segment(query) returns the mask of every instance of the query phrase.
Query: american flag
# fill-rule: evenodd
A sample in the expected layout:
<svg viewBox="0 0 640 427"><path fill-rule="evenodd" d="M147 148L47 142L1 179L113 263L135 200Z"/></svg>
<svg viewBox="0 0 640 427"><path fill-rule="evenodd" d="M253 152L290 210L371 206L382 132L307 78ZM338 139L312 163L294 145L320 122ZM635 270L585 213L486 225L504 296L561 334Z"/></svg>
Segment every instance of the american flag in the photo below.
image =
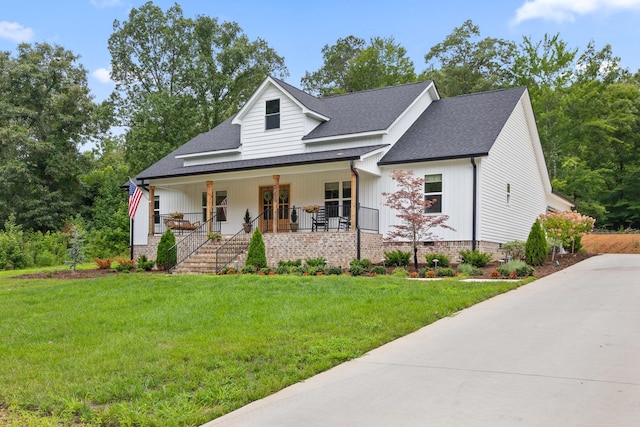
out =
<svg viewBox="0 0 640 427"><path fill-rule="evenodd" d="M133 219L141 199L143 195L142 191L136 186L136 184L129 179L128 185L129 191L129 216Z"/></svg>

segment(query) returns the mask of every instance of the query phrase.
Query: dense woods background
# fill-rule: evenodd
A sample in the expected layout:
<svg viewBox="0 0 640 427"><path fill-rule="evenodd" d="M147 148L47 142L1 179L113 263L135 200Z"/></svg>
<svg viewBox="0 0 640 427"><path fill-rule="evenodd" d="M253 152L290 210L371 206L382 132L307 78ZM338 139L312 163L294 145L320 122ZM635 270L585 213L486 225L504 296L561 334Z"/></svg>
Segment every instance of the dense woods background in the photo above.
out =
<svg viewBox="0 0 640 427"><path fill-rule="evenodd" d="M127 195L120 187L126 180L198 134L211 129L235 113L268 74L287 79L286 61L263 39L251 40L235 22L221 22L214 17L185 18L178 4L164 11L150 2L130 12L128 21L115 21L108 43L115 90L108 100L96 104L87 85L87 75L80 58L61 46L44 43L21 44L15 52L0 52L0 231L0 245L5 248L25 242L59 239L71 225L84 230L90 256L104 257L127 254L128 236ZM317 71L307 71L301 82L289 82L319 97L429 79L433 79L442 97L517 86L528 86L544 151L555 191L574 201L579 212L594 217L598 228L619 229L640 227L640 72L621 68L611 46L597 47L595 41L584 47L567 46L560 34L547 35L541 40L524 39L515 41L485 37L471 20L464 22L434 47L425 46L424 64L418 72L398 39L375 37L367 41L352 35L328 43L319 53L325 62ZM35 245L27 258L11 265L45 264L58 255L51 253L38 262L38 255L49 252ZM125 129L115 134L111 129Z"/></svg>

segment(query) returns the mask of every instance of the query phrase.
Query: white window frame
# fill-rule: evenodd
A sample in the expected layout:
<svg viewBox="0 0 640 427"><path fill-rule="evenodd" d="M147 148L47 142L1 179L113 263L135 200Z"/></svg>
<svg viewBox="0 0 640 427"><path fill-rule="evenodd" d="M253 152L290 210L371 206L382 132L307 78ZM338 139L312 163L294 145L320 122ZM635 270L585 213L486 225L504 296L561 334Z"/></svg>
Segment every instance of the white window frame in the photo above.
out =
<svg viewBox="0 0 640 427"><path fill-rule="evenodd" d="M424 190L424 201L438 199L438 202L433 204L430 208L425 208L425 213L436 214L441 214L443 211L443 187L444 177L442 173L436 173L432 174L425 174L424 179L425 179ZM435 182L440 182L440 186L439 190L430 189L431 191L427 188L430 183L437 183ZM439 181L433 181L429 182L428 177L437 177L441 177Z"/></svg>

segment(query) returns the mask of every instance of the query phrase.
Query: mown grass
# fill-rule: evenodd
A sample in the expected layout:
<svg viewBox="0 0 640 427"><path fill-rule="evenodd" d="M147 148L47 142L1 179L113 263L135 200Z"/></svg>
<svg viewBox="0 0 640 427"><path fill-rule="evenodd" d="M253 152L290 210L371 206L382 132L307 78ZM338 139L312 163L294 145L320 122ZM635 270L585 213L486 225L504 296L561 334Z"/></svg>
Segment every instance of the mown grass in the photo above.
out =
<svg viewBox="0 0 640 427"><path fill-rule="evenodd" d="M174 276L138 273L114 275L101 278L67 280L45 279L34 280L3 278L0 282L0 425L198 425L354 357L470 305L519 286L523 283L466 283L454 280L427 282L388 277L358 278L345 276L313 277L235 275L231 276Z"/></svg>

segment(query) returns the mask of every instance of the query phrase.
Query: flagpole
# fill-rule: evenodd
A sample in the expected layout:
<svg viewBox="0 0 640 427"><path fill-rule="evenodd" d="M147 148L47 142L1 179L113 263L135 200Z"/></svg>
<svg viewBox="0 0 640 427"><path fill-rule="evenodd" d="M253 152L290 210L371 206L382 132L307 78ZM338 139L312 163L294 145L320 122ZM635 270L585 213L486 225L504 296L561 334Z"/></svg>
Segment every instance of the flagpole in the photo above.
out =
<svg viewBox="0 0 640 427"><path fill-rule="evenodd" d="M131 218L130 231L131 236L130 239L130 259L133 260L134 258L134 220L135 219Z"/></svg>

